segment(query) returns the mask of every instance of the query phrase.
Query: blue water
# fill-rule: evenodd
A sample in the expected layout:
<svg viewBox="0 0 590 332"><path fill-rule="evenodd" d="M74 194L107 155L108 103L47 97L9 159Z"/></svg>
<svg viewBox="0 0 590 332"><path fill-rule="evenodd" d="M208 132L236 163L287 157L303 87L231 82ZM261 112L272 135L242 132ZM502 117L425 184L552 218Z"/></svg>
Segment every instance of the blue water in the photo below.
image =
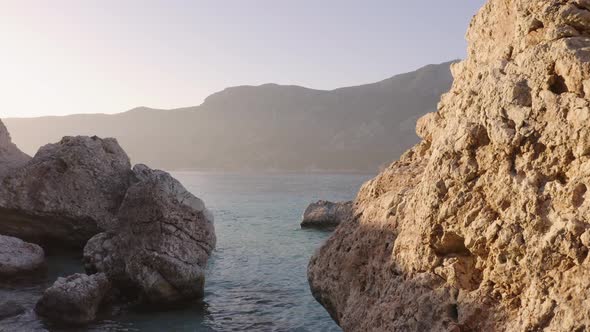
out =
<svg viewBox="0 0 590 332"><path fill-rule="evenodd" d="M124 310L119 314L100 321L88 327L69 331L273 331L341 331L325 311L312 297L307 283L306 270L310 256L331 233L325 231L301 230L299 226L302 213L310 202L321 199L337 201L352 199L363 182L370 179L371 175L359 174L241 174L186 172L175 172L175 176L194 194L203 199L215 216L215 224L218 241L208 267L205 296L202 301L180 310L156 313ZM51 269L46 283L22 289L0 288L0 297L15 300L28 307L27 313L0 322L0 331L62 331L49 327L36 318L32 308L41 291L58 276L80 270L79 260L74 257L51 257Z"/></svg>

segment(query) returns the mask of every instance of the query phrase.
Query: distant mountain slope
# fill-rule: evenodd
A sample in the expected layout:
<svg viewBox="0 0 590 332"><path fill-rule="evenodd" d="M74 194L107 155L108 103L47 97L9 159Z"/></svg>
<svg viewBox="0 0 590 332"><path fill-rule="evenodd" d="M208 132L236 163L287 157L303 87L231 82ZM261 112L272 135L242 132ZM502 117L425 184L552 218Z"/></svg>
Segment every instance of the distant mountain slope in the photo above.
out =
<svg viewBox="0 0 590 332"><path fill-rule="evenodd" d="M233 87L211 95L200 106L171 110L140 108L114 115L74 115L61 117L15 118L4 120L16 144L31 155L43 144L56 141L65 135L92 135L116 137L135 162L141 162L165 169L189 168L239 170L367 170L374 171L419 141L414 132L416 119L425 113L435 111L441 94L449 90L452 80L448 63L423 67L416 71L399 75L376 83L327 91L315 90L297 86L284 86L273 84Z"/></svg>

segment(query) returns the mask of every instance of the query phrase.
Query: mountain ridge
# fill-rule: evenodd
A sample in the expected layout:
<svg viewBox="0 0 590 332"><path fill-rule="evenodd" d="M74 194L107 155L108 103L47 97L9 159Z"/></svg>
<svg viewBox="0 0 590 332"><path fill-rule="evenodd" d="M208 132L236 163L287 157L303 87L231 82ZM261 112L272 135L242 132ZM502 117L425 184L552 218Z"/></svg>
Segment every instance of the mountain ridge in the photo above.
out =
<svg viewBox="0 0 590 332"><path fill-rule="evenodd" d="M141 106L124 112L112 114L79 114L33 118L6 118L5 123L13 134L14 142L31 155L45 142L57 141L64 135L86 135L111 136L117 138L135 161L149 163L164 169L283 170L374 170L390 161L379 158L379 152L384 152L384 147L373 146L383 137L392 136L393 149L386 150L388 156L402 151L418 141L414 133L414 122L417 117L435 109L439 96L450 88L452 80L449 67L454 61L425 66L413 72L399 74L378 82L329 90L318 90L294 85L264 84L256 86L246 85L226 88L207 97L201 105L169 109L160 109ZM353 153L367 151L367 160L359 162ZM395 128L403 123L405 128ZM399 132L393 135L387 131Z"/></svg>

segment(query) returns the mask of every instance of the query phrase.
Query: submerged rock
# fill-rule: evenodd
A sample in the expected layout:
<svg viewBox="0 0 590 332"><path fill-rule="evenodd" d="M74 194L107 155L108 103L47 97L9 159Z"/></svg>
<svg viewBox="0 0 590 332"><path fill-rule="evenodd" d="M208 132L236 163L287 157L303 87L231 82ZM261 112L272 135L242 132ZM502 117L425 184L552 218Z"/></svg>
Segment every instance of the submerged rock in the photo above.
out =
<svg viewBox="0 0 590 332"><path fill-rule="evenodd" d="M23 314L26 310L23 306L13 301L8 301L4 302L0 302L0 320L16 316Z"/></svg>
<svg viewBox="0 0 590 332"><path fill-rule="evenodd" d="M327 201L321 200L320 201L310 204L305 211L303 216L303 220L301 223L301 228L329 228L337 226L352 216L352 209L353 203L352 201L335 203Z"/></svg>
<svg viewBox="0 0 590 332"><path fill-rule="evenodd" d="M44 250L39 246L34 244L28 243L16 238L0 235L0 277L4 280L32 276L40 272L44 271L45 265L45 259Z"/></svg>
<svg viewBox="0 0 590 332"><path fill-rule="evenodd" d="M59 324L72 325L83 325L95 320L97 312L111 289L111 285L105 274L97 274L89 276L84 274L75 274L66 278L60 278L49 288L44 293L42 297L37 303L35 309L37 314L52 322Z"/></svg>
<svg viewBox="0 0 590 332"><path fill-rule="evenodd" d="M64 245L82 247L89 238L107 228L115 220L115 216L127 190L131 168L129 158L114 139L101 139L97 137L83 137L64 137L59 143L46 145L40 149L32 160L20 168L14 170L5 176L0 187L0 234L10 235L38 243L52 242Z"/></svg>
<svg viewBox="0 0 590 332"><path fill-rule="evenodd" d="M8 131L4 125L0 119L0 179L7 173L12 170L22 166L28 162L32 158L18 149L16 145L12 143L11 137Z"/></svg>
<svg viewBox="0 0 590 332"><path fill-rule="evenodd" d="M207 260L215 245L216 240L213 225L213 217L206 209L203 202L191 194L176 180L165 172L151 169L143 165L136 165L134 169L134 179L119 210L117 227L105 233L99 234L90 240L84 250L84 258L88 272L104 272L115 282L115 286L123 290L135 290L143 302L157 304L167 304L202 297Z"/></svg>
<svg viewBox="0 0 590 332"><path fill-rule="evenodd" d="M438 111L419 120L417 130L422 141L374 179L363 186L356 200L355 217L339 228L311 260L308 273L313 294L345 331L586 331L590 325L590 303L586 297L590 285L590 203L587 192L590 178L590 2L577 0L526 1L522 0L490 0L472 21L468 34L468 59L452 67L455 80L451 91L443 96Z"/></svg>

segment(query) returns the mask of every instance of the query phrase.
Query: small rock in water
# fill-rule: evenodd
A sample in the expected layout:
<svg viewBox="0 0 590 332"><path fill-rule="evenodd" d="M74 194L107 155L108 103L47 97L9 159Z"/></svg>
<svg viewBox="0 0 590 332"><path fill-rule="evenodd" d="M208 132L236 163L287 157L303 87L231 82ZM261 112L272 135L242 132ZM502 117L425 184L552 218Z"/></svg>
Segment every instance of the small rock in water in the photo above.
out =
<svg viewBox="0 0 590 332"><path fill-rule="evenodd" d="M301 228L326 228L335 227L349 218L352 214L353 201L335 203L327 201L321 200L320 201L310 204L304 213L303 220L301 223Z"/></svg>
<svg viewBox="0 0 590 332"><path fill-rule="evenodd" d="M17 238L0 235L0 278L5 279L28 277L43 271L45 266L45 258L43 249L37 245L25 242Z"/></svg>
<svg viewBox="0 0 590 332"><path fill-rule="evenodd" d="M83 325L91 322L96 319L96 315L103 301L111 289L111 284L104 273L89 276L84 274L75 274L66 278L58 278L56 282L49 288L44 293L41 299L36 304L35 310L39 316L41 316L54 323L69 325Z"/></svg>
<svg viewBox="0 0 590 332"><path fill-rule="evenodd" d="M37 243L48 243L81 248L91 237L107 228L112 222L127 189L131 168L129 158L114 138L80 137L64 137L59 143L43 145L31 161L19 168L14 169L4 176L0 188L0 233L16 237Z"/></svg>

